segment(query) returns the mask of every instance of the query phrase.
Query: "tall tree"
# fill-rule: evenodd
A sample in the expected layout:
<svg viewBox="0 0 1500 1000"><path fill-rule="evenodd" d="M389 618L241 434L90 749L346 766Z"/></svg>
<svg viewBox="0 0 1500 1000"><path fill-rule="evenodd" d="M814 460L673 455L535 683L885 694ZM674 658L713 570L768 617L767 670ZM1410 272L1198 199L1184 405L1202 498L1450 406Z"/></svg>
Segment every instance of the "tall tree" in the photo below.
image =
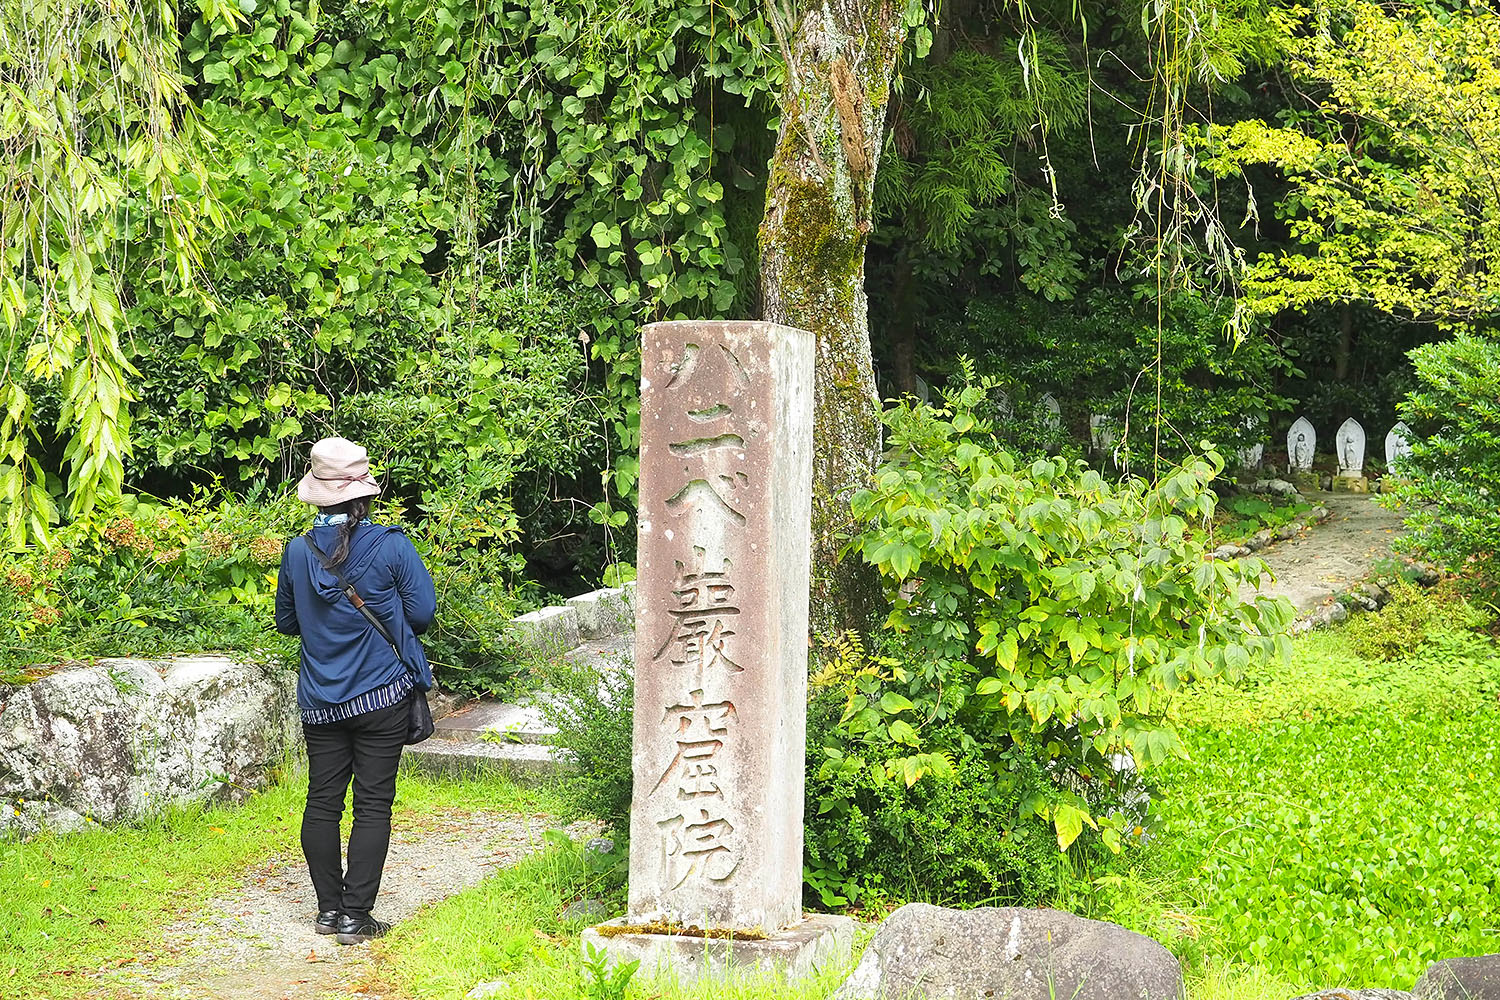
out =
<svg viewBox="0 0 1500 1000"><path fill-rule="evenodd" d="M870 482L880 445L880 411L875 386L864 281L865 251L872 225L873 192L892 80L908 28L922 24L926 14L921 0L808 0L794 8L790 0L775 0L770 10L786 66L778 141L768 175L766 208L759 235L764 319L810 330L817 338L813 505L812 629L823 634L868 623L878 605L878 582L862 563L839 560L840 532L848 526L852 493Z"/></svg>
<svg viewBox="0 0 1500 1000"><path fill-rule="evenodd" d="M1245 270L1242 313L1270 315L1332 303L1364 304L1393 315L1452 324L1490 320L1500 299L1500 14L1484 6L1440 16L1415 5L1389 7L1358 0L1334 0L1309 12L1289 64L1297 83L1320 97L1315 107L1285 118L1289 125L1247 120L1213 130L1207 168L1226 176L1263 163L1279 169L1290 189L1277 206L1301 252L1263 253Z"/></svg>

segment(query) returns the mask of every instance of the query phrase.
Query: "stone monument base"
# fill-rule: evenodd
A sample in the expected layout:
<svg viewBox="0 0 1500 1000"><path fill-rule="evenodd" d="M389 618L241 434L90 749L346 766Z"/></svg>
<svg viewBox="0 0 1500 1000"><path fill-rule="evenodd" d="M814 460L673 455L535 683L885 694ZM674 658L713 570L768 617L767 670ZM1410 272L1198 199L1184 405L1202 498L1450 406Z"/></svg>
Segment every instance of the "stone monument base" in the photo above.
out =
<svg viewBox="0 0 1500 1000"><path fill-rule="evenodd" d="M1315 472L1308 470L1291 469L1287 474L1287 479L1302 493L1319 490L1321 484L1319 475Z"/></svg>
<svg viewBox="0 0 1500 1000"><path fill-rule="evenodd" d="M1366 493L1370 491L1369 481L1365 476L1341 475L1332 478L1332 492Z"/></svg>
<svg viewBox="0 0 1500 1000"><path fill-rule="evenodd" d="M639 976L643 979L673 978L683 983L704 979L723 980L732 974L753 976L770 974L787 981L807 980L831 965L847 962L851 958L856 920L847 917L813 913L794 926L764 939L709 938L696 936L621 932L629 926L629 918L620 918L583 931L582 949L586 958L592 949L606 955L609 968L628 962L640 961Z"/></svg>

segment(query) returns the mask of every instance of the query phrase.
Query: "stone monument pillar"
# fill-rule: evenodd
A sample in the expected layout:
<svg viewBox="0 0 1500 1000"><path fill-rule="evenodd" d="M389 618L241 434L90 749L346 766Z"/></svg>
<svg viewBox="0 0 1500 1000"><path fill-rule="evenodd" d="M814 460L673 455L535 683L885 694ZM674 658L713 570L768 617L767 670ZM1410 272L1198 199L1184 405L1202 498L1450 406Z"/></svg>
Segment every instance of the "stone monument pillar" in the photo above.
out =
<svg viewBox="0 0 1500 1000"><path fill-rule="evenodd" d="M641 960L643 974L715 975L732 966L802 975L849 952L853 923L844 918L805 918L801 909L810 543L814 335L769 323L685 321L651 324L643 330L635 656L634 770L628 915L584 933L584 943L607 951L612 962Z"/></svg>
<svg viewBox="0 0 1500 1000"><path fill-rule="evenodd" d="M1335 436L1336 452L1339 468L1338 476L1333 480L1333 490L1366 493L1370 490L1368 480L1363 474L1363 463L1367 436L1359 422L1350 416L1340 427Z"/></svg>

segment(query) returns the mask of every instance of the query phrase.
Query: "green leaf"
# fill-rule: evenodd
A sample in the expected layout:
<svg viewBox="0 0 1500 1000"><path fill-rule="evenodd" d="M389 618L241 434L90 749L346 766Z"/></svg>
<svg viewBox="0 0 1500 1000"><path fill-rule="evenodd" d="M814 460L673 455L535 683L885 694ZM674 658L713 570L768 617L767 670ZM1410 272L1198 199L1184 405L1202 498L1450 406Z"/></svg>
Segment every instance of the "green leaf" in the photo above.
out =
<svg viewBox="0 0 1500 1000"><path fill-rule="evenodd" d="M913 703L901 695L887 690L882 696L880 703L881 710L890 716L914 708Z"/></svg>
<svg viewBox="0 0 1500 1000"><path fill-rule="evenodd" d="M890 739L895 743L914 747L919 745L919 738L914 728L905 721L898 719L890 724L887 731Z"/></svg>

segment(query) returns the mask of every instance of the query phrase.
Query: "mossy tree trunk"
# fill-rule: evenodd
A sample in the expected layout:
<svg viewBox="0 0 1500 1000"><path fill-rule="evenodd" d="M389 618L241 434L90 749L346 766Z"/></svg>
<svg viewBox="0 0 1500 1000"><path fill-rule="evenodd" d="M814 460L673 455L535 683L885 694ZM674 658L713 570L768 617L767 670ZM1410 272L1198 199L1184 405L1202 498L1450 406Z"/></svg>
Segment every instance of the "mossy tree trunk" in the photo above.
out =
<svg viewBox="0 0 1500 1000"><path fill-rule="evenodd" d="M764 319L811 330L817 337L815 415L811 626L816 636L867 627L878 613L881 589L872 571L853 560L839 563L839 535L850 528L850 496L871 481L880 446L879 402L875 385L864 283L865 250L871 226L873 185L883 136L892 75L905 37L904 3L897 0L805 0L792 25L783 25L783 49L789 64L777 147L770 166L766 211L759 234Z"/></svg>

